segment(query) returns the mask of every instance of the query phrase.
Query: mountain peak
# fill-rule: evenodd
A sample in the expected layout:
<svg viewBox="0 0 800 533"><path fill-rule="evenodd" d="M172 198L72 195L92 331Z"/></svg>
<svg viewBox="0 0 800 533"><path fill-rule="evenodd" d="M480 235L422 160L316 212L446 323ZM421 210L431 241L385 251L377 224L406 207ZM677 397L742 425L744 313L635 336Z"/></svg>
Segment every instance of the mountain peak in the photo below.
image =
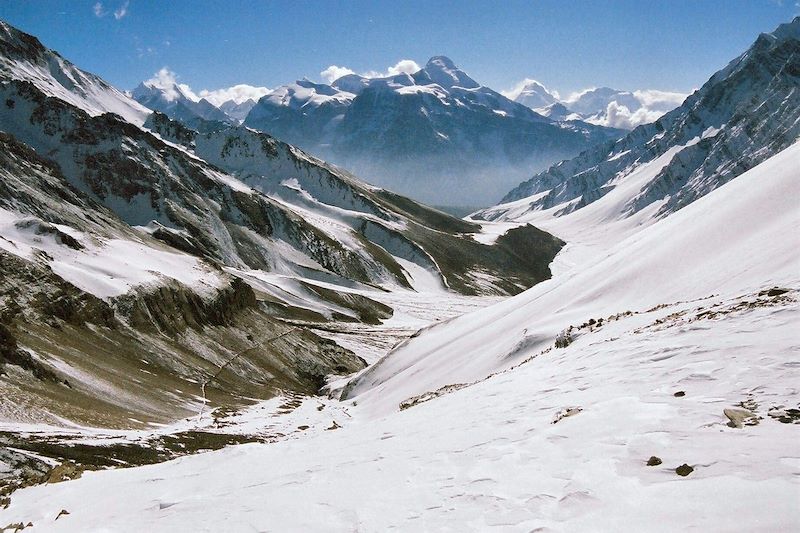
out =
<svg viewBox="0 0 800 533"><path fill-rule="evenodd" d="M450 89L456 86L469 89L477 88L481 86L462 70L458 68L450 58L441 55L431 57L424 68L413 75L416 82L422 85L437 84L446 89Z"/></svg>
<svg viewBox="0 0 800 533"><path fill-rule="evenodd" d="M795 39L800 40L800 16L796 16L791 22L781 24L772 32L768 34L777 41L783 41L789 39Z"/></svg>
<svg viewBox="0 0 800 533"><path fill-rule="evenodd" d="M534 109L547 106L557 102L556 96L547 89L544 85L537 81L532 79L526 79L518 94L514 97L511 95L515 101Z"/></svg>
<svg viewBox="0 0 800 533"><path fill-rule="evenodd" d="M453 61L449 57L441 55L430 57L425 67L435 67L451 69L457 69L457 67Z"/></svg>

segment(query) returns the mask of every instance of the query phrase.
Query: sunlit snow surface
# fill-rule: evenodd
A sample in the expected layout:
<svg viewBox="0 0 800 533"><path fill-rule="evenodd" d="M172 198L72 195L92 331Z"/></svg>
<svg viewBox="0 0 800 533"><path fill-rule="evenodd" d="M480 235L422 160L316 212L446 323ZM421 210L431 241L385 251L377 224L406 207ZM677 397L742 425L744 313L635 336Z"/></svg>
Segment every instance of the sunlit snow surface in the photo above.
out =
<svg viewBox="0 0 800 533"><path fill-rule="evenodd" d="M796 202L800 194L800 143L795 145L664 220L640 224L608 220L614 196L549 225L552 232L571 237L556 277L518 296L425 330L366 371L346 402L310 399L285 424L309 425L281 442L239 446L148 467L85 474L81 480L15 491L10 508L0 512L0 523L33 522L35 531L488 531L678 531L788 531L800 529L800 425L777 421L775 413L799 406L800 331L800 211ZM753 425L730 427L723 411L743 405L753 413ZM400 411L400 402L441 389L440 396ZM571 325L575 327L569 347L553 348L554 338ZM241 424L259 425L258 406L242 414ZM695 469L687 477L679 476L674 469L686 463ZM790 291L770 296L764 289L785 287ZM660 457L661 465L646 466L649 457ZM589 319L601 319L603 326L588 325ZM330 430L332 417L341 428ZM62 508L70 513L54 520Z"/></svg>

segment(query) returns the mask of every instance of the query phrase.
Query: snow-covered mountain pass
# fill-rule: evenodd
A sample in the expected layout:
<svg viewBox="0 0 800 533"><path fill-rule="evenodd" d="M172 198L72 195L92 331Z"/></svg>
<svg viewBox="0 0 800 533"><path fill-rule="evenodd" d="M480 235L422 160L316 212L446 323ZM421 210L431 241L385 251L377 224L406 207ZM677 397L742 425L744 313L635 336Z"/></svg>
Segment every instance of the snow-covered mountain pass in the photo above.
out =
<svg viewBox="0 0 800 533"><path fill-rule="evenodd" d="M606 257L592 255L593 264L583 264L504 302L435 327L411 340L362 373L346 390L345 396L378 413L394 412L403 400L453 384L468 383L509 367L554 345L556 338L570 327L625 312L642 312L657 306L711 297L716 299L754 293L777 284L797 288L800 281L800 211L797 204L800 187L797 171L800 166L800 144L797 143L738 178L674 214L626 238L608 250Z"/></svg>
<svg viewBox="0 0 800 533"><path fill-rule="evenodd" d="M356 396L331 413L331 406L310 399L297 410L297 428L286 441L238 446L146 467L86 473L78 480L17 490L0 516L0 524L32 524L31 531L88 531L100 524L118 532L152 529L243 530L268 526L280 530L445 530L456 521L467 531L591 530L595 531L644 530L784 531L800 528L796 509L800 466L796 439L800 415L796 386L798 378L797 343L800 276L797 162L800 158L798 143L731 182L627 240L596 267L567 279L555 279L483 311L469 314L424 332L376 365L355 388ZM270 427L269 411L253 408L238 423ZM498 372L483 380L490 367Z"/></svg>

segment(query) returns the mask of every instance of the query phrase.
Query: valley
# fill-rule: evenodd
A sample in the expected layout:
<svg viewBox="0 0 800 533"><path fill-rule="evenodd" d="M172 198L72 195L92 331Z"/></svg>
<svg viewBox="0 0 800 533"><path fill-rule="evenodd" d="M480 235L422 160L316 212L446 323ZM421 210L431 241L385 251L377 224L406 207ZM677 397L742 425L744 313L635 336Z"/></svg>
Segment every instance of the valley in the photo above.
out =
<svg viewBox="0 0 800 533"><path fill-rule="evenodd" d="M791 531L800 529L800 304L800 15L754 37L692 93L594 88L564 96L527 77L512 91L498 92L476 81L446 56L433 55L423 67L407 59L385 72L328 67L323 84L307 79L270 89L242 85L196 94L166 67L128 93L75 65L32 35L0 19L0 533L24 531ZM93 18L111 24L127 17L128 2L111 13L98 1ZM221 100L236 91L259 98Z"/></svg>

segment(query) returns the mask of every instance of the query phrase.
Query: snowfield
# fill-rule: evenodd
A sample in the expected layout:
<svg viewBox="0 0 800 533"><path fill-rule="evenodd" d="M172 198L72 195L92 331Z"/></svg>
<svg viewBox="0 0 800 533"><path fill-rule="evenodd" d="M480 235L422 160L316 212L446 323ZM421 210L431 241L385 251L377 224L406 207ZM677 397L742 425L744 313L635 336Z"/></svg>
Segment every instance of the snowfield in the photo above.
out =
<svg viewBox="0 0 800 533"><path fill-rule="evenodd" d="M626 311L643 311L655 306L717 295L728 297L757 291L767 286L786 284L792 287L800 286L800 211L796 202L800 195L800 142L671 216L631 234L630 219L611 220L613 210L602 211L602 217L586 217L609 204L616 206L615 192L627 189L622 185L591 206L556 220L548 230L572 244L564 251L572 265L557 276L495 306L459 318L419 336L365 372L349 397L365 394L371 406L382 413L390 412L404 399L456 382L470 382L515 364L533 352L550 347L558 334L568 326ZM614 245L614 239L627 236Z"/></svg>
<svg viewBox="0 0 800 533"><path fill-rule="evenodd" d="M769 416L771 407L797 404L797 305L795 292L787 302L729 313L723 317L652 325L681 306L618 320L579 338L566 350L551 350L514 370L403 411L373 420L358 407L348 409L352 417L340 417L342 428L328 431L329 424L314 425L296 438L274 444L238 446L154 466L86 474L77 481L36 487L13 493L11 508L0 512L0 522L33 522L33 531L384 531L394 529L406 531L577 531L671 531L691 529L721 531L791 531L800 527L797 511L800 452L797 446L797 425L780 423ZM722 410L735 407L742 401L760 417L758 425L730 428ZM686 477L677 476L675 468L686 463L695 470ZM646 466L651 455L661 458L661 465ZM54 520L62 509L71 513Z"/></svg>
<svg viewBox="0 0 800 533"><path fill-rule="evenodd" d="M143 285L155 285L171 279L192 287L200 295L211 295L224 285L224 279L208 265L192 256L121 238L103 239L64 225L52 225L36 218L0 209L0 249L29 260L43 258L57 275L81 289L100 298L108 299L125 294L133 288ZM60 235L66 235L74 239L72 247L64 244Z"/></svg>
<svg viewBox="0 0 800 533"><path fill-rule="evenodd" d="M349 388L332 425L327 400L318 411L303 405L303 428L281 442L238 446L146 467L87 473L79 480L16 491L8 508L0 512L0 524L32 522L34 531L429 531L676 531L788 531L800 529L800 448L798 436L800 332L800 217L800 142L669 217L634 229L606 220L605 232L579 231L585 210L558 220L552 231L575 224L568 255L573 267L561 266L555 278L510 299L425 330L365 371ZM598 252L616 233L625 237L604 253Z"/></svg>

